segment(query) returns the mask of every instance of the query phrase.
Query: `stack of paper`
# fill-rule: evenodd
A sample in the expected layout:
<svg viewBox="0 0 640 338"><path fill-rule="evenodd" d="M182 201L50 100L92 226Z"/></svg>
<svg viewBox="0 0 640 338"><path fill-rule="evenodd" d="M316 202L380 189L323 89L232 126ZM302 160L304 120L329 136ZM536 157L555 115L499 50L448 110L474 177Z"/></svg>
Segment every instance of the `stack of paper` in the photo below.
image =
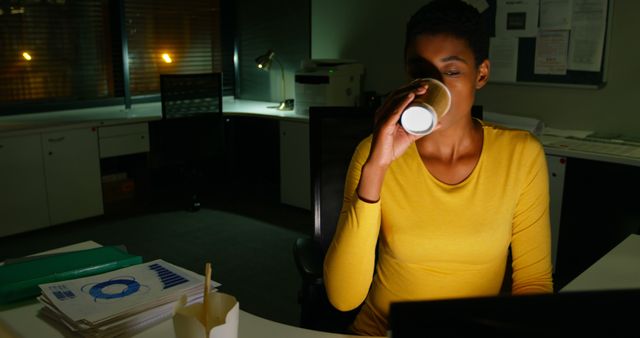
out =
<svg viewBox="0 0 640 338"><path fill-rule="evenodd" d="M137 265L94 276L40 285L41 293L38 299L44 306L42 314L62 324L70 330L86 337L110 337L126 334L132 334L172 316L176 303L182 295L186 295L188 304L201 301L204 289L204 278L200 275L162 260L157 260ZM214 290L220 284L212 281L211 285Z"/></svg>
<svg viewBox="0 0 640 338"><path fill-rule="evenodd" d="M541 135L544 128L544 125L542 121L534 118L511 115L492 112L485 111L483 114L483 119L484 121L509 128L526 130L532 133L537 136Z"/></svg>

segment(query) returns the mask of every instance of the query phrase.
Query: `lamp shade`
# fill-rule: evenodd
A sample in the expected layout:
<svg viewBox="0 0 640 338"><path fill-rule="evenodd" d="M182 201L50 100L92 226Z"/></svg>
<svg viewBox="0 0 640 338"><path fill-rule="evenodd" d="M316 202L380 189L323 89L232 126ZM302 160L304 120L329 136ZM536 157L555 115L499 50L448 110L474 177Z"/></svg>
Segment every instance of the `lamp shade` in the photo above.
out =
<svg viewBox="0 0 640 338"><path fill-rule="evenodd" d="M270 69L275 53L270 48L265 54L258 56L255 60L257 67L266 71Z"/></svg>

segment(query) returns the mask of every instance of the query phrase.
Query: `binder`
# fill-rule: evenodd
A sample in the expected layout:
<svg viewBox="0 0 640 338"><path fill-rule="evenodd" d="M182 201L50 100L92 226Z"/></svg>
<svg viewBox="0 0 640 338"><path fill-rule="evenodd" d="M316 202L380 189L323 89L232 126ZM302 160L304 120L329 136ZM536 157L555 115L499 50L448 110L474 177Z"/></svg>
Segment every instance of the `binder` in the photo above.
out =
<svg viewBox="0 0 640 338"><path fill-rule="evenodd" d="M96 248L50 255L30 257L25 260L14 262L0 266L0 305L37 296L42 292L38 286L41 284L73 279L102 273L142 263L142 257L130 254L115 246L104 246Z"/></svg>

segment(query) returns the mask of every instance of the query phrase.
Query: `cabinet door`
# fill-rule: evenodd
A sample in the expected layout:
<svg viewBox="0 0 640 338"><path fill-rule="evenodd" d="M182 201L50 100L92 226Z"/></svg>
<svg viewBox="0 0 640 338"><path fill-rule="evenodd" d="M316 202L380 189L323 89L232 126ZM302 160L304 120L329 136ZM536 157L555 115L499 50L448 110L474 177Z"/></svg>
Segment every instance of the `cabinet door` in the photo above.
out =
<svg viewBox="0 0 640 338"><path fill-rule="evenodd" d="M52 225L102 214L103 210L97 133L95 128L83 128L42 134L45 174L47 182L50 221Z"/></svg>
<svg viewBox="0 0 640 338"><path fill-rule="evenodd" d="M4 236L47 226L49 221L46 196L45 179L43 171L42 152L40 134L23 136L0 138L0 236Z"/></svg>
<svg viewBox="0 0 640 338"><path fill-rule="evenodd" d="M310 185L311 187L310 174L309 143L309 132L308 123L302 122L280 121L280 195L282 203L310 210L311 206Z"/></svg>

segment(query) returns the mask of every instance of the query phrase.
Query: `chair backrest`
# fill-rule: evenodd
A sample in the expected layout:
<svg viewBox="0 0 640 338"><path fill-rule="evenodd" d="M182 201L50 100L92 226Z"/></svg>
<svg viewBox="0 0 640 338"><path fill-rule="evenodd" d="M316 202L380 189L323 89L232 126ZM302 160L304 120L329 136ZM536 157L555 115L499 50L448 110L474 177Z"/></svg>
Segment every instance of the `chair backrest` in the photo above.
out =
<svg viewBox="0 0 640 338"><path fill-rule="evenodd" d="M152 145L152 160L156 166L202 161L221 156L224 151L224 125L222 115L222 75L220 72L181 74L160 74L162 115L163 119L150 124L150 134Z"/></svg>
<svg viewBox="0 0 640 338"><path fill-rule="evenodd" d="M373 112L369 109L357 107L343 107L309 107L310 157L313 200L314 230L314 240L326 252L336 228L340 210L342 206L345 180L349 163L357 145L372 132L373 124Z"/></svg>
<svg viewBox="0 0 640 338"><path fill-rule="evenodd" d="M163 119L171 119L198 116L205 114L222 114L222 73L218 72L211 72L209 73L183 74L160 74L160 87Z"/></svg>
<svg viewBox="0 0 640 338"><path fill-rule="evenodd" d="M471 109L471 113L472 117L479 119L479 120L483 120L484 115L483 112L483 106L481 105L473 105Z"/></svg>

